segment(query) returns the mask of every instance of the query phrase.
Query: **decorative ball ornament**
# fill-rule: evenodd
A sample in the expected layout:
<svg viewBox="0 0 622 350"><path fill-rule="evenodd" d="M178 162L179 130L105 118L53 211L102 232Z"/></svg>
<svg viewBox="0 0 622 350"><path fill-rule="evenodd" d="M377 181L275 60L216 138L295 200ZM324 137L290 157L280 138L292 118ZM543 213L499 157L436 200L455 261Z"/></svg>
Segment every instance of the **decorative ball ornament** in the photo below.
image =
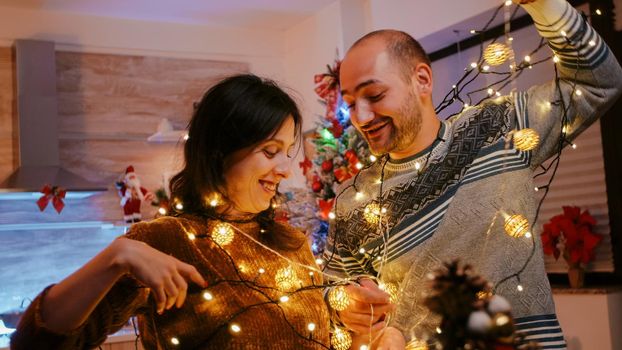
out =
<svg viewBox="0 0 622 350"><path fill-rule="evenodd" d="M225 246L232 242L234 237L234 233L233 229L230 224L224 223L220 223L215 225L211 232L211 237L214 242L221 246Z"/></svg>
<svg viewBox="0 0 622 350"><path fill-rule="evenodd" d="M484 311L473 311L469 316L467 324L468 329L472 332L478 334L485 334L491 326L492 321L490 316Z"/></svg>
<svg viewBox="0 0 622 350"><path fill-rule="evenodd" d="M341 311L345 310L348 306L350 302L350 299L344 286L338 286L330 291L328 295L328 300L329 304L334 310Z"/></svg>
<svg viewBox="0 0 622 350"><path fill-rule="evenodd" d="M534 130L530 128L525 128L515 132L513 137L515 146L518 150L523 151L528 151L533 149L537 147L539 143L539 137L538 133Z"/></svg>
<svg viewBox="0 0 622 350"><path fill-rule="evenodd" d="M383 211L378 203L374 202L372 202L366 206L364 210L363 215L366 221L371 224L378 224L380 221Z"/></svg>
<svg viewBox="0 0 622 350"><path fill-rule="evenodd" d="M333 168L333 164L332 160L326 160L322 163L321 167L324 172L330 172Z"/></svg>
<svg viewBox="0 0 622 350"><path fill-rule="evenodd" d="M529 228L529 223L526 218L519 214L515 214L508 217L505 221L504 228L507 234L515 238L522 237L528 232Z"/></svg>
<svg viewBox="0 0 622 350"><path fill-rule="evenodd" d="M504 44L500 43L493 43L488 45L485 50L483 56L485 61L491 66L496 66L500 65L506 61L510 57L511 51L509 47Z"/></svg>
<svg viewBox="0 0 622 350"><path fill-rule="evenodd" d="M336 350L349 350L352 344L352 339L350 333L346 330L342 328L336 327L331 337L331 343L332 347Z"/></svg>
<svg viewBox="0 0 622 350"><path fill-rule="evenodd" d="M299 280L292 266L289 266L278 270L275 276L275 281L278 288L283 291L290 291L296 288L300 281Z"/></svg>
<svg viewBox="0 0 622 350"><path fill-rule="evenodd" d="M316 193L317 193L321 191L323 187L321 182L317 181L312 183L312 190Z"/></svg>
<svg viewBox="0 0 622 350"><path fill-rule="evenodd" d="M390 297L390 302L392 303L396 303L398 298L399 289L397 285L397 284L389 282L382 282L379 284L379 288L384 291L388 293Z"/></svg>

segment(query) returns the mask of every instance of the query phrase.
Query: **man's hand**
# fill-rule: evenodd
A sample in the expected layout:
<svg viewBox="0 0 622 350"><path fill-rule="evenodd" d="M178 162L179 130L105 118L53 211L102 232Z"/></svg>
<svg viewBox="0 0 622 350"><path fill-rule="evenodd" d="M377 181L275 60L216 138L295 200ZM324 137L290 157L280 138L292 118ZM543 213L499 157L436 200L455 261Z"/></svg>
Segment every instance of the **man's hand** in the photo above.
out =
<svg viewBox="0 0 622 350"><path fill-rule="evenodd" d="M393 327L386 327L382 332L379 339L373 345L372 349L379 350L401 350L405 349L406 343L405 339L402 333L397 329Z"/></svg>
<svg viewBox="0 0 622 350"><path fill-rule="evenodd" d="M350 299L349 306L344 310L338 312L340 320L351 330L358 334L365 334L374 333L384 327L386 314L393 310L394 305L390 303L390 298L389 294L380 289L376 283L368 279L362 279L359 286L352 284L345 287Z"/></svg>

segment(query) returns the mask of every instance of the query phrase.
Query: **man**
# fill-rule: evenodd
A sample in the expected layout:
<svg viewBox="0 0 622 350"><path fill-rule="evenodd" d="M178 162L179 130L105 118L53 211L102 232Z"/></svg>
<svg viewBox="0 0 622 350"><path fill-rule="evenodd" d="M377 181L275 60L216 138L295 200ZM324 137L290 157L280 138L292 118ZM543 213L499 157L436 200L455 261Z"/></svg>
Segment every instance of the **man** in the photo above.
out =
<svg viewBox="0 0 622 350"><path fill-rule="evenodd" d="M517 328L546 348L565 348L565 343L556 316L550 288L544 268L541 244L537 234L533 239L512 237L504 231L505 218L519 213L533 222L536 210L532 179L534 169L557 152L563 126L566 140L572 140L615 102L622 86L622 70L602 39L565 0L522 0L522 4L559 59L557 66L562 80L539 86L467 109L454 118L441 122L435 112L431 97L433 82L430 61L418 43L406 33L388 30L373 32L360 39L349 50L341 65L340 78L343 100L350 106L351 121L367 141L374 155L385 155L356 179L344 185L335 210L337 214L324 257L328 271L351 277L378 275L385 285L395 287L395 305L389 303L389 297L371 279L360 279L346 288L352 300L346 310L338 312L340 319L352 332L362 334L381 329L387 320L389 325L399 329L407 340L428 338L438 324L423 305L427 275L444 262L458 257L498 287L494 291L511 301ZM526 128L534 129L541 137L538 147L530 151L518 150L512 137L515 131ZM569 119L562 124L564 108ZM384 315L392 310L391 319Z"/></svg>

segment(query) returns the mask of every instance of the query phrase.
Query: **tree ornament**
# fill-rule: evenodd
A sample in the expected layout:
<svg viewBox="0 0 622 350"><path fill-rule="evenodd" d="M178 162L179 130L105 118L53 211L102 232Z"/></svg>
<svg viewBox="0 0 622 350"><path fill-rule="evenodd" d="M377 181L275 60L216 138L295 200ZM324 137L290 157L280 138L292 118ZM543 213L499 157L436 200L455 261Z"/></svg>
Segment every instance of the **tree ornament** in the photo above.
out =
<svg viewBox="0 0 622 350"><path fill-rule="evenodd" d="M233 229L230 224L224 223L219 223L215 225L211 232L211 237L214 242L221 246L224 246L232 242L234 237L234 233Z"/></svg>
<svg viewBox="0 0 622 350"><path fill-rule="evenodd" d="M500 65L506 61L510 56L511 51L509 47L504 44L500 43L492 43L485 48L484 55L484 60L491 66L496 66Z"/></svg>
<svg viewBox="0 0 622 350"><path fill-rule="evenodd" d="M341 311L345 310L348 306L350 302L350 299L344 286L338 286L338 287L331 289L328 295L328 300L329 304L334 310Z"/></svg>
<svg viewBox="0 0 622 350"><path fill-rule="evenodd" d="M512 237L516 238L524 236L528 232L529 228L529 223L527 219L523 216L519 214L515 214L510 216L506 218L504 226L506 233Z"/></svg>
<svg viewBox="0 0 622 350"><path fill-rule="evenodd" d="M278 288L283 291L289 291L295 289L300 283L300 282L292 266L288 266L277 271L275 277L275 281Z"/></svg>
<svg viewBox="0 0 622 350"><path fill-rule="evenodd" d="M322 164L321 166L323 171L325 172L329 172L332 171L333 167L333 163L332 160L325 160Z"/></svg>
<svg viewBox="0 0 622 350"><path fill-rule="evenodd" d="M352 343L352 339L350 333L346 330L340 327L336 327L331 337L331 343L332 347L336 350L347 350L351 347Z"/></svg>
<svg viewBox="0 0 622 350"><path fill-rule="evenodd" d="M530 128L525 128L515 132L513 138L515 147L521 151L528 151L533 149L537 147L539 143L539 137L538 133L534 130Z"/></svg>
<svg viewBox="0 0 622 350"><path fill-rule="evenodd" d="M312 184L312 188L313 192L317 193L321 191L323 187L322 183L318 181L317 181Z"/></svg>

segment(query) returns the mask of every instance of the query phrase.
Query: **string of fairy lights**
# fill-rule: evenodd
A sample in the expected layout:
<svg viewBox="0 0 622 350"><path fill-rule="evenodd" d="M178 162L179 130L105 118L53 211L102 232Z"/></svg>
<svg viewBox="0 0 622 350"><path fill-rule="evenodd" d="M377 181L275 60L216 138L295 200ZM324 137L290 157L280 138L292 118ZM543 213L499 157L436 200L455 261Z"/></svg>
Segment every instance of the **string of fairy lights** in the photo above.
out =
<svg viewBox="0 0 622 350"><path fill-rule="evenodd" d="M311 319L303 332L288 320L283 304L291 303L291 297L300 292L315 289L328 290L326 300L332 309L338 311L346 310L351 301L345 286L362 276L344 278L324 272L336 253L334 248L327 262L318 258L315 263L323 267L311 266L291 260L226 220L216 221L209 233L185 232L191 243L198 239L210 239L227 257L238 278L214 281L201 294L206 303L215 303L221 297L214 292L214 287L222 283L239 284L259 293L266 299L260 303L246 305L229 317L226 321L215 328L209 338L226 327L234 335L244 332L245 326L235 321L238 316L252 309L267 305L278 306L284 320L296 335L327 349L346 350L351 347L353 340L347 329L336 320L331 327L330 344L324 344L312 336L319 325ZM463 106L461 112L473 105L473 95L486 91L487 95L474 104L478 105L488 99L502 98L501 90L512 84L524 70L552 60L555 68L555 84L560 99L546 103L545 109L553 105L560 106L562 111L561 135L556 155L547 166L541 165L536 178L552 172L546 185L535 187L534 191L543 191L532 223L520 213L501 213L504 218L504 228L507 234L515 238L525 237L531 239L531 252L521 268L497 282L492 290L511 280L516 280L516 287L519 292L524 290L519 278L534 255L536 244L532 231L557 169L562 150L567 145L576 148L566 137L570 130L568 111L574 102L572 98L567 102L562 94L561 83L556 64L561 60L555 55L533 62L531 57L547 44L543 41L517 64L515 60L509 24L516 14L518 7L510 14L509 8L513 1L506 1L495 10L489 22L480 30L473 30L472 34L484 33L505 6L505 44L499 43L495 39L484 48L484 41L482 36L479 60L466 67L464 74L436 108L437 113L458 102ZM372 261L379 260L380 266L375 277L381 288L389 293L392 302L396 302L399 295L399 286L393 283L385 283L379 277L387 257L387 225L388 209L383 206L384 169L389 159L388 155L372 156L366 164L357 163L358 171L349 185L340 190L335 198L334 209L328 216L332 222L339 217L338 200L349 189L354 189L354 200L359 201L365 197L357 187L358 176L382 161L377 199L372 201L364 208L363 217L371 225L376 225L385 243L373 252ZM245 278L234 257L227 252L227 248L237 234L243 235L284 263L284 267L277 270L273 283L266 285L258 282L258 276L266 273L265 268L259 268L252 279ZM531 151L539 145L540 137L535 130L528 128L513 131L512 141L515 148L523 152ZM466 92L467 88L481 75L499 76L499 78L486 86ZM216 193L206 198L206 204L215 208L223 204L223 198ZM294 266L307 271L312 284L303 285ZM419 175L428 168L431 151L423 162L415 165ZM340 229L332 229L334 246L338 243L342 236ZM582 92L572 83L571 97L580 99ZM183 203L174 199L174 211L178 214L183 212ZM170 345L182 346L178 337L170 337ZM277 298L271 297L265 290L278 291L281 296ZM491 69L491 67L500 67L509 60L508 70ZM570 46L571 40L562 30L561 34ZM160 215L168 215L166 208L158 208ZM315 279L316 274L323 277L326 282L318 283L321 279ZM359 254L369 253L361 246ZM594 14L601 15L601 11L597 9ZM361 350L369 348L367 344L362 346ZM136 347L139 336L136 331ZM594 46L594 41L588 44Z"/></svg>

